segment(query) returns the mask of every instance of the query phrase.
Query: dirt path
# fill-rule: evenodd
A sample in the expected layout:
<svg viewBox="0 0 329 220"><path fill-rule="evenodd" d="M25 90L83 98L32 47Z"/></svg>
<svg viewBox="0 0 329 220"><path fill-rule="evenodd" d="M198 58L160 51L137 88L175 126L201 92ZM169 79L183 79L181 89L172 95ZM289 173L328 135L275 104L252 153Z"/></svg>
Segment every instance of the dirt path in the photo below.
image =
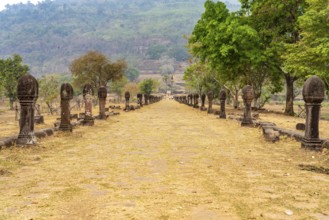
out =
<svg viewBox="0 0 329 220"><path fill-rule="evenodd" d="M299 149L300 144L288 138L275 144L265 143L259 129L243 128L235 121L217 119L213 116L172 101L165 100L159 103L145 107L141 110L122 114L105 121L97 121L94 127L79 127L70 135L59 133L52 137L39 141L39 146L32 149L8 149L0 152L0 165L12 167L8 173L0 176L0 219L158 219L162 220L171 219L321 219L329 219L329 175L302 170L299 165L304 164L317 166L328 159L328 154L310 152Z"/></svg>

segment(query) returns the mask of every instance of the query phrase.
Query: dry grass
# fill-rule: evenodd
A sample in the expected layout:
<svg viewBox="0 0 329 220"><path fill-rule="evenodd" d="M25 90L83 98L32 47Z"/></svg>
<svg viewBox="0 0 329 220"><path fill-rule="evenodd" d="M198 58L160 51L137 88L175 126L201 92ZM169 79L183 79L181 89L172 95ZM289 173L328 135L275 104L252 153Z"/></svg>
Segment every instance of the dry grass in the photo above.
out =
<svg viewBox="0 0 329 220"><path fill-rule="evenodd" d="M127 113L122 112L120 116L112 117L106 121L96 121L95 127L78 127L72 134L58 133L51 137L40 140L38 146L31 148L14 148L2 150L0 154L0 169L8 171L0 177L0 219L163 219L327 219L329 215L329 175L317 171L322 167L329 167L328 152L312 152L301 149L299 143L287 138L275 144L265 143L259 129L243 128L235 121L216 119L214 115L210 115L172 101L165 100L159 103L145 107L141 110ZM279 116L275 115L267 119L271 121ZM293 211L293 216L287 215L288 211Z"/></svg>

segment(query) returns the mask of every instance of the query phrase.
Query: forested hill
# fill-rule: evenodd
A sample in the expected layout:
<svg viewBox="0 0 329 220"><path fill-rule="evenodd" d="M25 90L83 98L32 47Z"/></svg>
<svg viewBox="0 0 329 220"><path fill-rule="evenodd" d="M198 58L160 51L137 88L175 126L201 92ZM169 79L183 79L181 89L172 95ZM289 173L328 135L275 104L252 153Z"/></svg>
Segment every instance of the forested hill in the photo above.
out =
<svg viewBox="0 0 329 220"><path fill-rule="evenodd" d="M16 53L21 55L25 63L31 67L31 71L36 75L51 73L67 72L69 64L72 60L90 50L96 50L102 52L113 59L124 57L132 65L136 64L145 59L159 59L159 56L167 55L179 61L187 58L187 52L185 48L186 40L182 39L183 34L189 34L204 10L203 5L205 0L92 0L47 0L35 5L29 3L12 5L0 12L0 58ZM237 10L239 6L228 3L230 10Z"/></svg>

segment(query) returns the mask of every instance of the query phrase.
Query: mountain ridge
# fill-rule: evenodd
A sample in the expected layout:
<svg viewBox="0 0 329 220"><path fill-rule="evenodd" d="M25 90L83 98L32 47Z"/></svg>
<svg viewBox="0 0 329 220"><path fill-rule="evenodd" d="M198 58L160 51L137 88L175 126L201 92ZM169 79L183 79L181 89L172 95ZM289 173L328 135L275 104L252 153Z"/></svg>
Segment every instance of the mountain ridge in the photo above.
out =
<svg viewBox="0 0 329 220"><path fill-rule="evenodd" d="M33 74L38 76L43 74L68 72L69 63L75 58L91 50L100 51L113 59L124 58L132 65L136 65L142 61L150 58L154 51L149 51L157 46L163 49L162 55L167 55L179 61L186 60L188 55L185 47L186 41L182 36L190 34L195 24L200 17L203 11L204 0L184 0L178 2L173 0L158 0L150 2L146 0L112 0L108 1L98 0L92 2L84 0L47 0L36 5L31 3L8 6L6 10L0 12L0 57L10 56L14 53L22 55L24 62L30 66ZM239 6L226 3L232 11Z"/></svg>

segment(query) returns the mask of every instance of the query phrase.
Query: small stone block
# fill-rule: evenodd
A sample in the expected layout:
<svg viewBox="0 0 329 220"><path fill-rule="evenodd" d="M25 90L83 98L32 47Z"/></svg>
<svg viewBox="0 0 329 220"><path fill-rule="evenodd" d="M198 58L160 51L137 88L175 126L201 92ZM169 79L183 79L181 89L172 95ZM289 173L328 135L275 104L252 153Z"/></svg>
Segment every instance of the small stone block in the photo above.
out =
<svg viewBox="0 0 329 220"><path fill-rule="evenodd" d="M298 130L305 131L305 127L306 128L304 123L297 123L296 126L296 130Z"/></svg>

